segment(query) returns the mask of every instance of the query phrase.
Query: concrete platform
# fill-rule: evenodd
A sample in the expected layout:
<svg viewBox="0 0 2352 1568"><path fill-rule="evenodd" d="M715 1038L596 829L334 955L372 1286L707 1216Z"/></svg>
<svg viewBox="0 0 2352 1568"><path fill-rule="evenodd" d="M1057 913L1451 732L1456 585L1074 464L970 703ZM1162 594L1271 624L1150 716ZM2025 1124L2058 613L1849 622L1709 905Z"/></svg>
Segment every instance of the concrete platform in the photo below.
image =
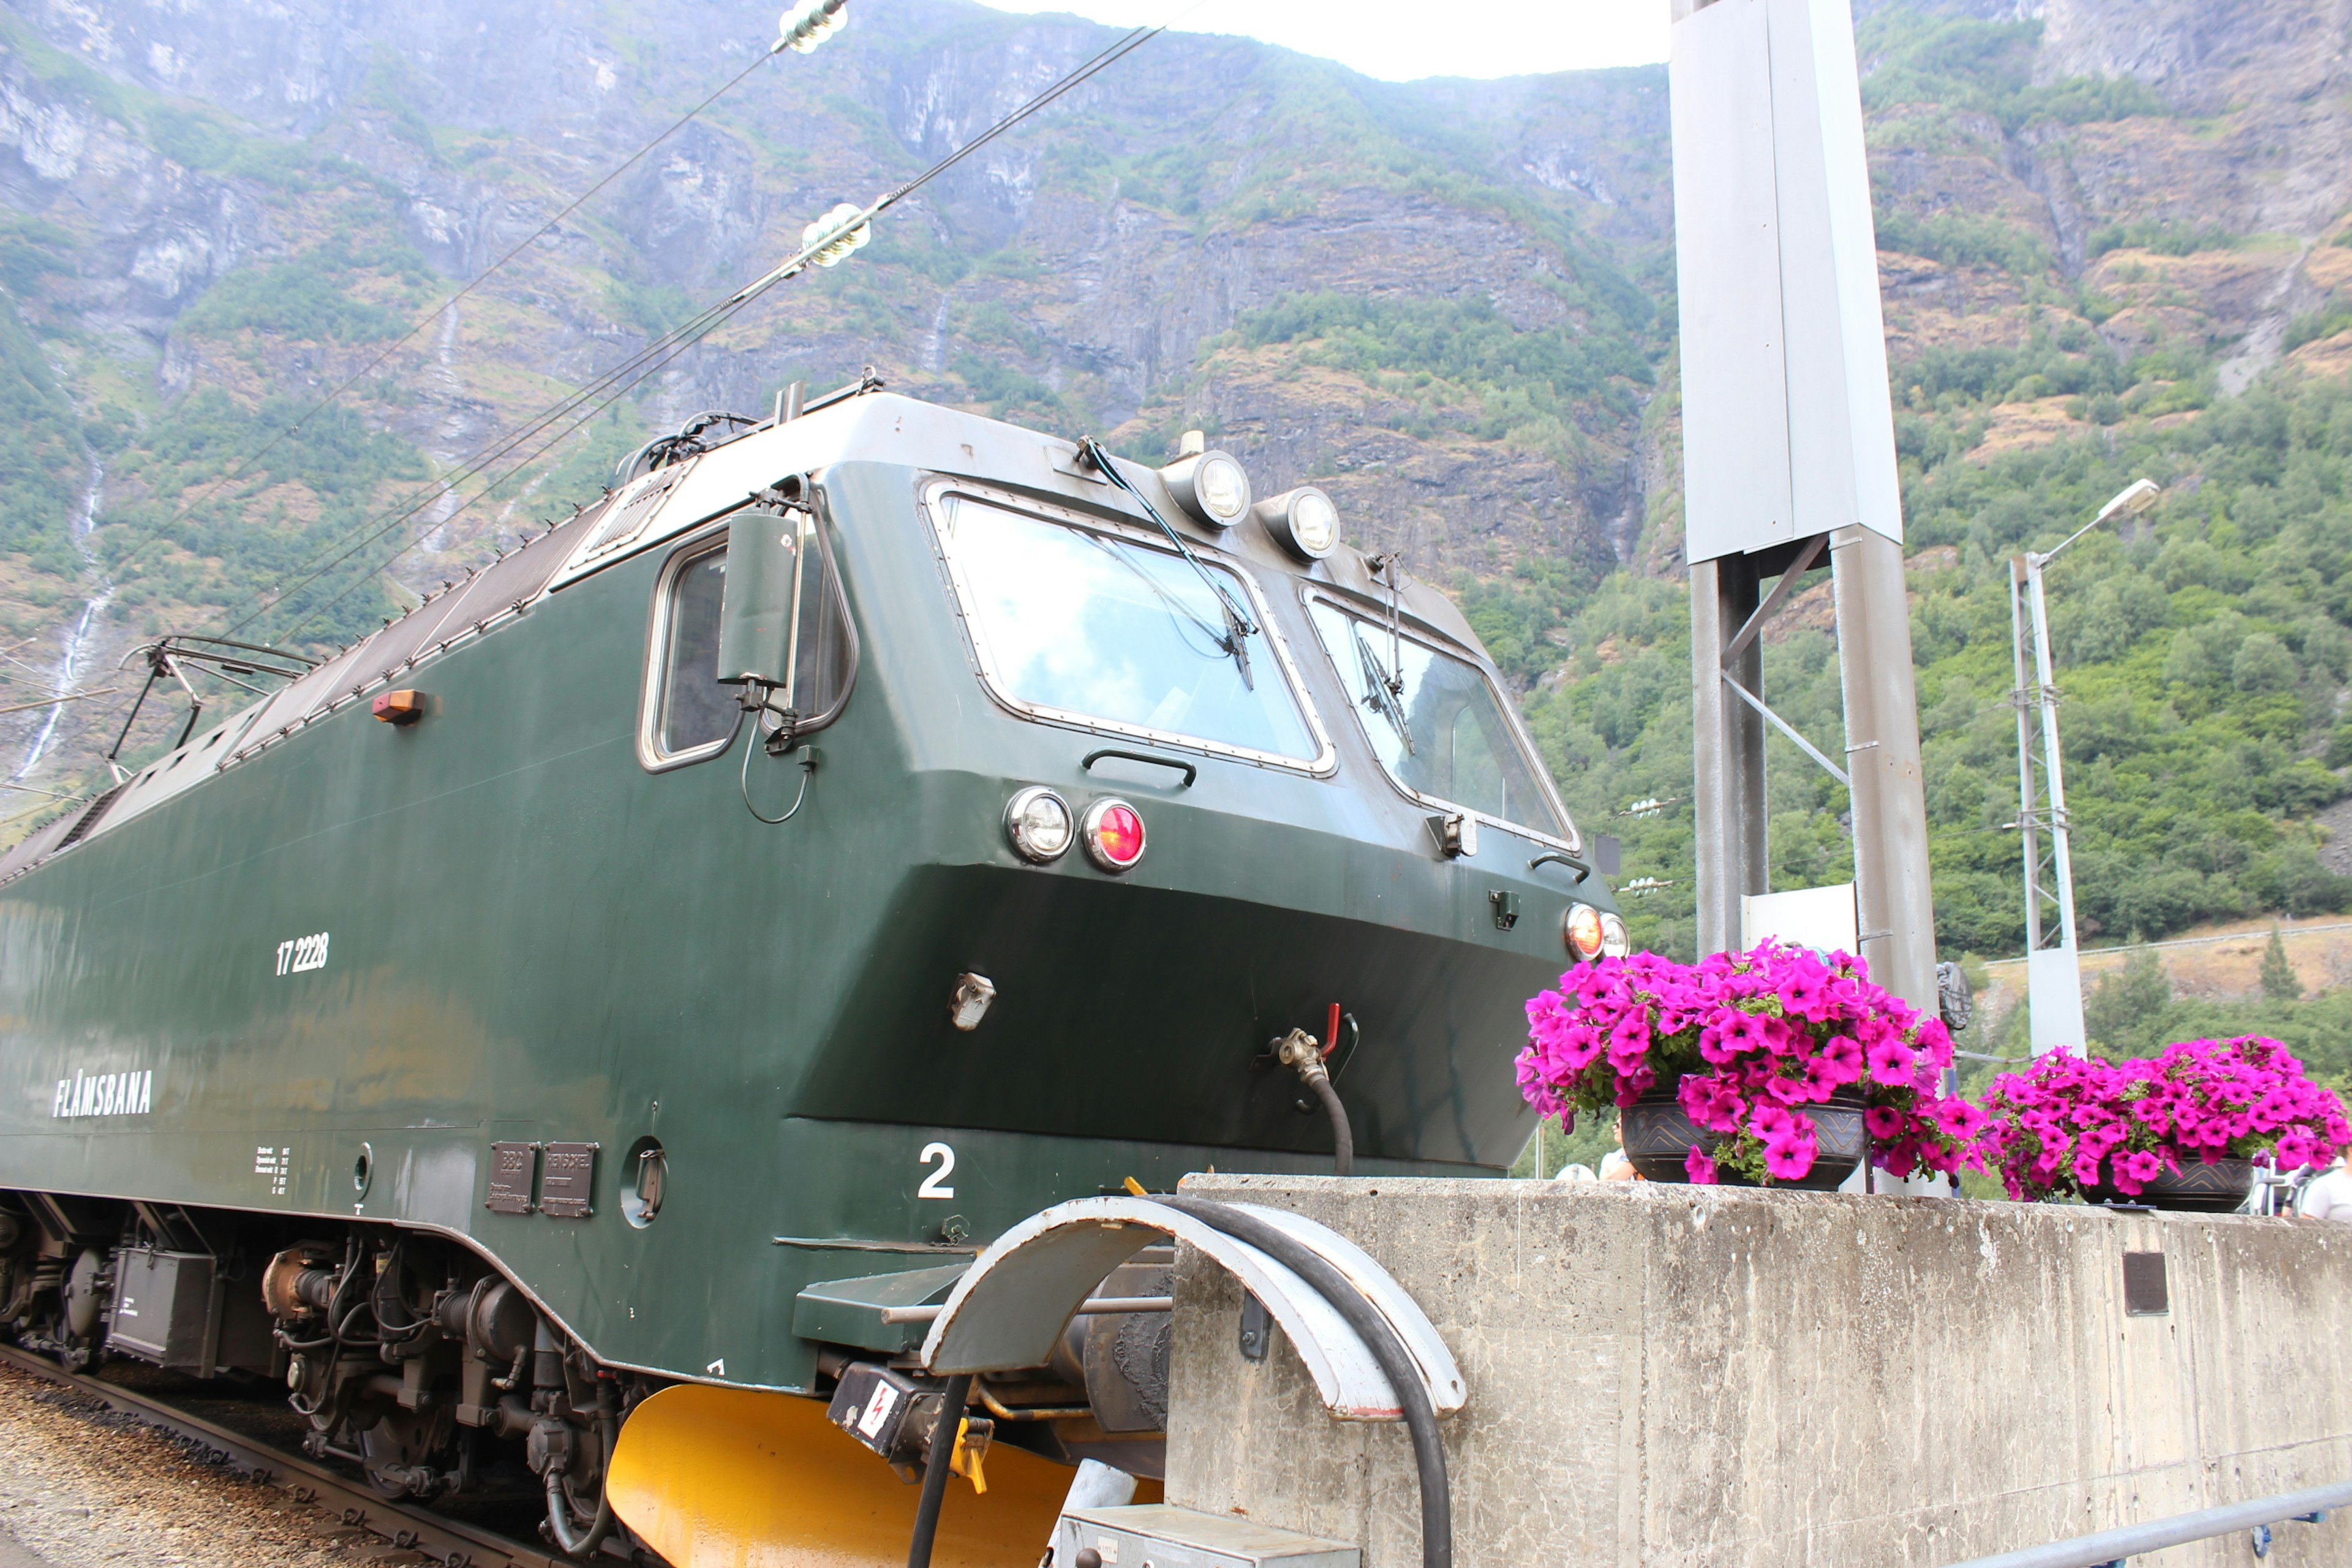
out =
<svg viewBox="0 0 2352 1568"><path fill-rule="evenodd" d="M2089 1208L1664 1185L1207 1175L1187 1179L1188 1194L1290 1207L1363 1245L1420 1301L1463 1365L1470 1403L1446 1424L1460 1568L1922 1568L2267 1494L2352 1479L2352 1227L2309 1220L2116 1213ZM1179 1258L1170 1416L1168 1500L1366 1545L1365 1568L1415 1568L1419 1562L1416 1487L1403 1428L1331 1422L1286 1344L1255 1364L1238 1352L1239 1289L1189 1249ZM2280 1526L2265 1568L2352 1564L2352 1513ZM2134 1559L2135 1568L2253 1564L2247 1535ZM2163 1254L2167 1310L2126 1311L2125 1254Z"/></svg>

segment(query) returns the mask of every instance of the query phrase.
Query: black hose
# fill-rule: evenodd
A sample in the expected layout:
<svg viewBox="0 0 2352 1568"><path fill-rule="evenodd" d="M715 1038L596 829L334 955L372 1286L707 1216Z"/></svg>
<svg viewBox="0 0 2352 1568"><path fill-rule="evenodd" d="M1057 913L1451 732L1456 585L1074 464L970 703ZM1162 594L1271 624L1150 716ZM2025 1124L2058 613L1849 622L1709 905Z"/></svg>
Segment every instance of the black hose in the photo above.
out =
<svg viewBox="0 0 2352 1568"><path fill-rule="evenodd" d="M1269 1222L1225 1204L1193 1197L1164 1196L1156 1199L1273 1257L1323 1296L1366 1343L1397 1395L1412 1441L1422 1504L1423 1568L1452 1568L1450 1483L1433 1407L1420 1374L1400 1336L1363 1293L1327 1259Z"/></svg>
<svg viewBox="0 0 2352 1568"><path fill-rule="evenodd" d="M739 786L748 811L761 823L776 826L788 822L795 816L804 802L810 781L816 767L818 753L813 749L803 753L798 762L804 773L793 805L782 816L770 817L761 813L752 805L748 787L748 773L753 753L761 749L755 727L753 739L747 743L739 780Z"/></svg>
<svg viewBox="0 0 2352 1568"><path fill-rule="evenodd" d="M570 1502L565 1493L561 1471L551 1467L546 1478L550 1532L554 1543L566 1556L580 1557L594 1553L613 1529L614 1518L609 1493L609 1471L616 1443L617 1425L612 1407L610 1384L601 1377L597 1382L596 1428L603 1453L603 1466L598 1478L598 1505L592 1523L584 1535L573 1532Z"/></svg>
<svg viewBox="0 0 2352 1568"><path fill-rule="evenodd" d="M1322 1103L1332 1124L1334 1142L1333 1174L1343 1177L1352 1175L1353 1144L1350 1121L1327 1074L1318 1072L1307 1079L1308 1086Z"/></svg>
<svg viewBox="0 0 2352 1568"><path fill-rule="evenodd" d="M938 1419L933 1429L908 1561L909 1568L930 1568L934 1541L954 1452L972 1380L971 1373L951 1374L945 1386Z"/></svg>

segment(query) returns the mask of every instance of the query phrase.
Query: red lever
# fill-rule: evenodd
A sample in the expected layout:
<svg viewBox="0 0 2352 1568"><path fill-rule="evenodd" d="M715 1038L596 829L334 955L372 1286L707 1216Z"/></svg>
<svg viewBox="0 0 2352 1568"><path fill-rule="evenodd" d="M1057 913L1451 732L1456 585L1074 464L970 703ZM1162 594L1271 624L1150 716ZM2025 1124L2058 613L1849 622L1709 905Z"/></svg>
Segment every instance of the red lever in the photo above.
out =
<svg viewBox="0 0 2352 1568"><path fill-rule="evenodd" d="M1321 1055L1327 1060L1336 1048L1338 1032L1341 1018L1341 1005L1336 1001L1329 1005L1326 1039Z"/></svg>

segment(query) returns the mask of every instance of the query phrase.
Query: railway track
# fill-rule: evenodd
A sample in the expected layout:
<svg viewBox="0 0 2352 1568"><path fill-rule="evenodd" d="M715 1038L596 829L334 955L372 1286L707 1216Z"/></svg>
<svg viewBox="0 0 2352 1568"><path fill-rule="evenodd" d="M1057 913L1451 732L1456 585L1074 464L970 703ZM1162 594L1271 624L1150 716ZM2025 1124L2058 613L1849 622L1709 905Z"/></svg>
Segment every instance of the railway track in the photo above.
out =
<svg viewBox="0 0 2352 1568"><path fill-rule="evenodd" d="M567 1563L531 1547L419 1508L388 1500L359 1483L302 1455L289 1453L143 1394L65 1369L13 1346L0 1345L0 1362L126 1413L197 1448L205 1457L288 1493L295 1500L339 1512L344 1525L365 1529L397 1548L415 1550L450 1568L572 1568Z"/></svg>

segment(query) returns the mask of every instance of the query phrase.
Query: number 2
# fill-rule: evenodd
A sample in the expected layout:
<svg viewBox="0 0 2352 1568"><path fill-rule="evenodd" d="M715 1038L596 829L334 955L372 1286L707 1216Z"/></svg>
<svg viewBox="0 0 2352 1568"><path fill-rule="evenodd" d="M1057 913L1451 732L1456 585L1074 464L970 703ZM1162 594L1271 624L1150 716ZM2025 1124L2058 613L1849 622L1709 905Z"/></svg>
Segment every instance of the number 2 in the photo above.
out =
<svg viewBox="0 0 2352 1568"><path fill-rule="evenodd" d="M919 1155L919 1164L929 1165L936 1156L940 1163L939 1168L925 1177L916 1193L919 1198L953 1199L956 1194L954 1187L943 1184L955 1168L956 1157L952 1149L943 1142L935 1142L926 1144Z"/></svg>

